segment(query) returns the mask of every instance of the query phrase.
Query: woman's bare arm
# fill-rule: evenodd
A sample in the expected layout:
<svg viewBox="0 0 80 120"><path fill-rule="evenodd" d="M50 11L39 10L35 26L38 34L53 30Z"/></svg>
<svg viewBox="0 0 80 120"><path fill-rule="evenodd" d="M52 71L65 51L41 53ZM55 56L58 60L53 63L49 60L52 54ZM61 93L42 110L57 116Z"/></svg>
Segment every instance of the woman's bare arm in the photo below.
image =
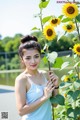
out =
<svg viewBox="0 0 80 120"><path fill-rule="evenodd" d="M53 89L50 82L49 82L44 90L44 95L33 103L31 104L27 104L26 101L26 87L25 82L22 82L24 81L20 79L16 79L15 84L15 94L16 98L17 110L18 108L19 115L23 116L24 115L32 112L39 108L49 97L50 99L50 93L51 95L52 91L54 88Z"/></svg>

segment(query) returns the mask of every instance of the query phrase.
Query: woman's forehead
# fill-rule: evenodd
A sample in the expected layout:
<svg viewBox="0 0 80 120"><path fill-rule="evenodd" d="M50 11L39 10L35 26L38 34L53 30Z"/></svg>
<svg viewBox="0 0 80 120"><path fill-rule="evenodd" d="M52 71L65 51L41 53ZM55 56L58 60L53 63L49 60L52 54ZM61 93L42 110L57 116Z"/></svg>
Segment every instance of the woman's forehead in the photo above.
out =
<svg viewBox="0 0 80 120"><path fill-rule="evenodd" d="M24 51L23 49L24 55L29 55L29 56L37 54L41 54L37 51L39 50L33 49L27 49L29 50L24 49Z"/></svg>

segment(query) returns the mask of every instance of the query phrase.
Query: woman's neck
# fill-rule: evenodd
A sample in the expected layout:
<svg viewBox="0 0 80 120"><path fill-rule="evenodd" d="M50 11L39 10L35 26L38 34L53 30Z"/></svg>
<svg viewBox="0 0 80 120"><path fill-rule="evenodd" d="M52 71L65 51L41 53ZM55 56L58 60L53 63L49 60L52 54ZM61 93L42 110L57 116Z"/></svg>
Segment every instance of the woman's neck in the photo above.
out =
<svg viewBox="0 0 80 120"><path fill-rule="evenodd" d="M39 74L38 70L36 70L32 71L27 69L24 71L32 76L35 76Z"/></svg>

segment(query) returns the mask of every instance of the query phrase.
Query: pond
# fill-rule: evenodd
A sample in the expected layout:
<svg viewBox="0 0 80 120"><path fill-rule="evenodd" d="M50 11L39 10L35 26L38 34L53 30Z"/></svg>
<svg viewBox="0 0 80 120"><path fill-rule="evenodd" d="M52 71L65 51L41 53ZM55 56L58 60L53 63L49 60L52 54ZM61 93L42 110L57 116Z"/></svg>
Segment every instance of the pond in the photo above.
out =
<svg viewBox="0 0 80 120"><path fill-rule="evenodd" d="M0 76L0 85L4 85L13 86L15 85L15 78L21 73L17 72L12 72L14 73L1 73Z"/></svg>

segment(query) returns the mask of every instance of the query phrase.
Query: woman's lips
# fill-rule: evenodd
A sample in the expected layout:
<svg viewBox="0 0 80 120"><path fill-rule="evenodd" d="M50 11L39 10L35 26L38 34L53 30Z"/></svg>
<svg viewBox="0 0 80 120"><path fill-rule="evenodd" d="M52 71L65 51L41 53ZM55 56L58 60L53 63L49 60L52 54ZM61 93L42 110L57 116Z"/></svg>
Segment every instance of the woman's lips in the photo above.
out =
<svg viewBox="0 0 80 120"><path fill-rule="evenodd" d="M38 65L36 64L30 66L35 67Z"/></svg>

